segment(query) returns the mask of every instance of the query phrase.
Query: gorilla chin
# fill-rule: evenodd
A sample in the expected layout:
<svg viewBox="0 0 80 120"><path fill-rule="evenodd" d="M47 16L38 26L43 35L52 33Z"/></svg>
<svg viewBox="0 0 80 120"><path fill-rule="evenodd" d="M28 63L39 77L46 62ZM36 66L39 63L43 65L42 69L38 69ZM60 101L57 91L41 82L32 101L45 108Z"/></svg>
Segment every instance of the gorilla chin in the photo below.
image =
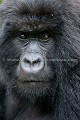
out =
<svg viewBox="0 0 80 120"><path fill-rule="evenodd" d="M18 82L15 88L13 88L14 93L17 95L18 94L19 99L23 99L24 97L24 100L31 104L35 104L37 100L40 100L41 98L41 102L44 101L46 95L47 99L48 99L51 93L50 88L50 86L48 82L23 82L25 83L20 82L22 83Z"/></svg>

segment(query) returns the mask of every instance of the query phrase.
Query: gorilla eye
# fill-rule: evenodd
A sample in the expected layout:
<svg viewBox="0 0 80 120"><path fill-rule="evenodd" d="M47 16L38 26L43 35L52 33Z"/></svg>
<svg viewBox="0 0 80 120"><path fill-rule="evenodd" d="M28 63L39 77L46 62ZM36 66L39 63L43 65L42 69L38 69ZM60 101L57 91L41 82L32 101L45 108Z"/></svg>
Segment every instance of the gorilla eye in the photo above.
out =
<svg viewBox="0 0 80 120"><path fill-rule="evenodd" d="M44 34L40 36L40 40L42 41L46 41L45 42L49 40L49 35L48 34Z"/></svg>
<svg viewBox="0 0 80 120"><path fill-rule="evenodd" d="M24 40L28 38L27 33L25 32L20 32L18 36L18 37L20 40Z"/></svg>

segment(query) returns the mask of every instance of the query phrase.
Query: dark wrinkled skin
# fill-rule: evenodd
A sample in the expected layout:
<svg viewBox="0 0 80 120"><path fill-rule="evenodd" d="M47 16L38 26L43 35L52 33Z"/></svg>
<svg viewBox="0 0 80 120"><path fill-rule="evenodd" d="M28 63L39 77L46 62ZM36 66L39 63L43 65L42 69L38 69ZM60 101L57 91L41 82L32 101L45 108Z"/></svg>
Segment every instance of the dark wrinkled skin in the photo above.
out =
<svg viewBox="0 0 80 120"><path fill-rule="evenodd" d="M25 1L17 0L4 0L0 7L0 120L80 120L80 61L79 63L80 57L80 20L79 16L80 12L80 4L79 0L74 1L72 0L32 0L23 0Z"/></svg>

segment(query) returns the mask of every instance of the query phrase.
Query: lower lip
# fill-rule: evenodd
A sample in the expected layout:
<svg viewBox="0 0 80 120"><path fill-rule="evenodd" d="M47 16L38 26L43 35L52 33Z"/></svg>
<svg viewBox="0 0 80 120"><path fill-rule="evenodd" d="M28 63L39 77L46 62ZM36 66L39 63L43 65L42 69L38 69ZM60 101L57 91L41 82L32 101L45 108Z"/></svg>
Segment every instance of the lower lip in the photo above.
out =
<svg viewBox="0 0 80 120"><path fill-rule="evenodd" d="M22 84L35 84L33 85L38 84L47 84L49 82L47 81L18 81Z"/></svg>
<svg viewBox="0 0 80 120"><path fill-rule="evenodd" d="M44 87L48 86L49 82L47 81L18 81L18 84L22 85L20 86L29 87L41 87L39 88Z"/></svg>

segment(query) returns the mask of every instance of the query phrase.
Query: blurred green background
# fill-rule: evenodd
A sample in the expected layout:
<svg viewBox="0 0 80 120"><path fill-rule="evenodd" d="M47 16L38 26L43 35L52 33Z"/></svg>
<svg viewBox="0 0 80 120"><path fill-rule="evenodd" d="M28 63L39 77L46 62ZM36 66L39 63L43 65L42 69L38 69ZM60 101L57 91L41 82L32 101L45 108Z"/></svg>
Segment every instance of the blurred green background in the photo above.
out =
<svg viewBox="0 0 80 120"><path fill-rule="evenodd" d="M1 2L3 0L0 0L0 4Z"/></svg>

